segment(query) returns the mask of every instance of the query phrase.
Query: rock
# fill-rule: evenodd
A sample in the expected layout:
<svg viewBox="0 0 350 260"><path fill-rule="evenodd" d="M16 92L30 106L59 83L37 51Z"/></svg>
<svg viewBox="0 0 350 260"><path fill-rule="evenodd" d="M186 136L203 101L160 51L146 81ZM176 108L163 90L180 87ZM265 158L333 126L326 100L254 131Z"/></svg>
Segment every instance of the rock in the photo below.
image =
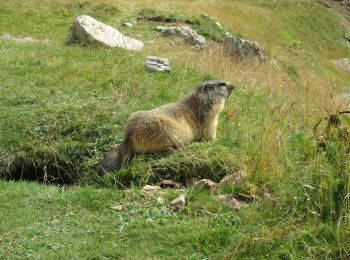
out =
<svg viewBox="0 0 350 260"><path fill-rule="evenodd" d="M157 199L156 199L158 204L163 205L165 203L165 199L162 197L157 197Z"/></svg>
<svg viewBox="0 0 350 260"><path fill-rule="evenodd" d="M102 23L87 15L83 15L76 18L74 22L71 27L69 37L68 35L67 43L72 43L91 44L98 43L113 48L122 48L130 50L139 50L143 48L143 44L142 42L123 35L122 33L110 26Z"/></svg>
<svg viewBox="0 0 350 260"><path fill-rule="evenodd" d="M184 207L186 203L184 194L181 194L181 195L172 201L171 202L170 204L175 207L179 208Z"/></svg>
<svg viewBox="0 0 350 260"><path fill-rule="evenodd" d="M123 23L123 26L126 27L130 28L133 27L133 24L129 22L125 23Z"/></svg>
<svg viewBox="0 0 350 260"><path fill-rule="evenodd" d="M159 185L162 188L174 188L178 189L182 187L183 185L180 183L176 182L172 180L162 180Z"/></svg>
<svg viewBox="0 0 350 260"><path fill-rule="evenodd" d="M236 210L240 210L241 208L245 206L246 205L240 202L231 195L226 194L224 195L220 195L216 196L216 199L224 203L229 207L232 209Z"/></svg>
<svg viewBox="0 0 350 260"><path fill-rule="evenodd" d="M197 188L206 188L213 189L218 187L218 184L214 182L209 179L202 179L198 181L192 185Z"/></svg>
<svg viewBox="0 0 350 260"><path fill-rule="evenodd" d="M238 173L228 175L221 179L220 182L221 185L230 184L234 184L239 182L247 176L245 171L241 170L241 171L236 172Z"/></svg>
<svg viewBox="0 0 350 260"><path fill-rule="evenodd" d="M13 41L19 43L39 43L48 44L49 42L49 40L47 39L43 40L39 40L29 37L22 37L24 38L16 37L12 36L8 34L3 34L0 38L2 40Z"/></svg>
<svg viewBox="0 0 350 260"><path fill-rule="evenodd" d="M118 211L122 211L123 210L123 206L121 205L116 205L111 208Z"/></svg>
<svg viewBox="0 0 350 260"><path fill-rule="evenodd" d="M150 71L169 72L170 72L171 68L170 67L169 60L165 58L161 58L154 56L147 56L145 64L146 70Z"/></svg>
<svg viewBox="0 0 350 260"><path fill-rule="evenodd" d="M241 201L247 202L251 202L260 201L260 197L253 195L249 195L241 193L237 193L236 198Z"/></svg>
<svg viewBox="0 0 350 260"><path fill-rule="evenodd" d="M338 66L344 68L342 69L350 70L350 58L341 58L343 59L336 60L332 60L333 64L337 65Z"/></svg>
<svg viewBox="0 0 350 260"><path fill-rule="evenodd" d="M157 25L156 30L161 31L162 35L167 36L174 36L182 38L187 42L193 45L196 45L202 48L206 43L205 37L202 36L198 34L197 33L196 31L192 29L188 26L168 26L170 27L164 26L158 26Z"/></svg>
<svg viewBox="0 0 350 260"><path fill-rule="evenodd" d="M226 35L224 43L224 52L227 54L238 58L245 63L250 59L254 59L257 58L261 63L266 62L266 58L265 53L263 49L260 45L259 43L250 41L236 36L231 35L230 33L226 33Z"/></svg>
<svg viewBox="0 0 350 260"><path fill-rule="evenodd" d="M218 22L215 22L216 26L221 29L222 28L224 27Z"/></svg>
<svg viewBox="0 0 350 260"><path fill-rule="evenodd" d="M144 192L149 192L161 190L162 189L158 186L149 185L145 185L142 189L141 191Z"/></svg>

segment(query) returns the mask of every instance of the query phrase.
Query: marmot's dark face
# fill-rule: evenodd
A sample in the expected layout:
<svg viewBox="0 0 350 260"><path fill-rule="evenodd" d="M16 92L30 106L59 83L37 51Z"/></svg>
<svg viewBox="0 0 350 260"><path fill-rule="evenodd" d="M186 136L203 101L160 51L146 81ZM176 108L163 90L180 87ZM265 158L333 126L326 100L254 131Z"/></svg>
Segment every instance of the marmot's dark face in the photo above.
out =
<svg viewBox="0 0 350 260"><path fill-rule="evenodd" d="M220 107L223 107L225 101L230 95L231 94L234 87L231 83L223 80L211 80L209 81L205 81L200 84L197 88L197 90L200 94L200 100L201 106L204 111L208 111L212 109L215 105L220 105Z"/></svg>
<svg viewBox="0 0 350 260"><path fill-rule="evenodd" d="M197 88L197 91L200 93L205 94L210 97L215 97L215 99L219 98L223 98L225 99L229 97L232 92L234 87L230 82L222 80L208 80L210 81L205 81L200 84Z"/></svg>

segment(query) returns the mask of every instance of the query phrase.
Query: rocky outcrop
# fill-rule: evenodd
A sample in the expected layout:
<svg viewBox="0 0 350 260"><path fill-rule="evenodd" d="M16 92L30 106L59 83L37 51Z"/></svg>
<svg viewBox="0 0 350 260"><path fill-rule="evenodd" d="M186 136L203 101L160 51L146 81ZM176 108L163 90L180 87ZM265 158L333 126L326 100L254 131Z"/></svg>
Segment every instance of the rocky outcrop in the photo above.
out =
<svg viewBox="0 0 350 260"><path fill-rule="evenodd" d="M229 33L227 33L225 38L224 45L224 51L227 55L235 57L239 59L243 62L246 63L248 60L253 59L258 59L261 63L266 62L266 57L264 49L261 47L259 43L251 41L241 38L237 36L234 36Z"/></svg>
<svg viewBox="0 0 350 260"><path fill-rule="evenodd" d="M164 36L175 36L183 39L187 42L193 45L195 45L202 48L206 43L205 37L202 36L198 34L197 33L196 31L192 29L188 26L168 26L170 27L164 26L158 26L157 25L156 30L160 31Z"/></svg>
<svg viewBox="0 0 350 260"><path fill-rule="evenodd" d="M86 45L93 44L101 44L113 48L122 48L130 50L139 50L143 48L143 43L135 39L125 36L117 30L110 26L102 23L87 15L83 15L76 18L70 29L70 33L67 39L67 43L78 43Z"/></svg>

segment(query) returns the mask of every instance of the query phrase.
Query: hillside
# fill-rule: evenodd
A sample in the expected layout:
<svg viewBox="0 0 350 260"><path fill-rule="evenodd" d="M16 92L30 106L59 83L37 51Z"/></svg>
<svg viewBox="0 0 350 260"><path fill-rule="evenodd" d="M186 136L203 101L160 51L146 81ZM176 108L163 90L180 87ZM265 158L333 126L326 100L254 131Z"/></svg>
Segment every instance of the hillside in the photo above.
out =
<svg viewBox="0 0 350 260"><path fill-rule="evenodd" d="M178 0L169 2L109 0L99 1L57 1L0 1L0 201L0 258L196 258L277 258L346 259L350 254L349 188L350 172L350 121L346 114L337 114L349 108L350 72L333 62L350 56L350 36L349 7L336 1L290 0L273 1L265 0L201 1ZM211 79L224 79L233 83L235 88L219 118L218 137L215 141L193 143L172 153L137 156L127 168L102 176L97 175L96 166L105 153L121 142L124 124L133 112L156 107L176 100L192 91L200 82ZM143 51L135 51L66 43L70 27L76 16L89 15L144 43ZM245 172L248 177L237 183L223 185L215 191L197 188L168 189L145 195L140 189L147 184L158 184L164 178L184 182L193 177L208 178L218 183L223 176ZM245 63L223 54L223 39L226 31L243 38L258 42L266 51L267 63L252 62ZM174 26L185 21L208 40L206 46L200 50L174 37L164 37L154 29L158 25L165 25L167 17ZM150 55L169 58L171 73L150 73L144 69L145 58ZM217 199L218 194L237 197L241 194L257 199L236 211ZM175 210L169 203L181 193L185 194L187 202L185 209ZM16 42L15 38L31 37L39 41L32 43ZM121 25L136 19L137 23L130 28ZM153 17L161 17L161 21L151 21ZM215 26L218 21L224 28ZM159 196L166 202L159 203Z"/></svg>

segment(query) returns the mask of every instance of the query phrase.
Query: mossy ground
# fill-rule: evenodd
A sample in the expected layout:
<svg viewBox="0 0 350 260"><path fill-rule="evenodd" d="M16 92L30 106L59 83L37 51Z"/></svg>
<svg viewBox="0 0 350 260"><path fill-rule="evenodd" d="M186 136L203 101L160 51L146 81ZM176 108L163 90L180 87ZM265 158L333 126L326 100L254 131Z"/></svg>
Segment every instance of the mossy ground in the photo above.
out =
<svg viewBox="0 0 350 260"><path fill-rule="evenodd" d="M347 105L334 99L335 92L349 83L349 74L331 64L330 59L345 57L350 52L343 37L349 30L339 16L316 1L270 1L260 0L238 1L174 1L160 4L156 1L104 1L100 3L60 1L0 1L0 34L7 33L19 37L29 36L40 39L49 39L49 44L23 44L0 40L0 174L2 178L37 180L56 184L46 185L30 182L0 181L0 258L75 258L118 258L310 258L345 258L350 254L349 186L349 141L347 119L342 117L343 129L321 123L314 135L314 125L329 111L333 113ZM232 81L236 86L220 117L217 140L213 142L194 143L174 153L136 157L130 166L118 172L101 177L95 172L95 166L105 153L121 141L123 125L134 111L152 108L175 100L191 91L201 80L221 78ZM277 64L244 66L223 56L219 43L210 43L206 49L199 51L173 38L163 38L154 30L155 22L142 22L129 29L120 25L146 9L165 15L200 21L196 29L210 32L211 38L219 41L222 34L210 21L204 21L200 14L207 13L234 33L259 42L265 47L269 57L276 60ZM165 190L166 205L159 205L154 197L143 197L139 190L143 184L157 182L163 178L184 179L197 176L218 179L239 170L247 171L248 177L243 183L223 187L219 192L235 194L239 192L260 196L271 195L237 212L216 201L209 191L185 189L189 207L180 212L174 211L167 205L180 191ZM64 44L71 24L75 16L89 14L130 36L143 40L145 49L139 52ZM150 54L170 58L172 69L170 74L149 73L144 70L145 57ZM323 134L325 146L318 149L315 140ZM123 205L123 211L112 210L113 205Z"/></svg>

